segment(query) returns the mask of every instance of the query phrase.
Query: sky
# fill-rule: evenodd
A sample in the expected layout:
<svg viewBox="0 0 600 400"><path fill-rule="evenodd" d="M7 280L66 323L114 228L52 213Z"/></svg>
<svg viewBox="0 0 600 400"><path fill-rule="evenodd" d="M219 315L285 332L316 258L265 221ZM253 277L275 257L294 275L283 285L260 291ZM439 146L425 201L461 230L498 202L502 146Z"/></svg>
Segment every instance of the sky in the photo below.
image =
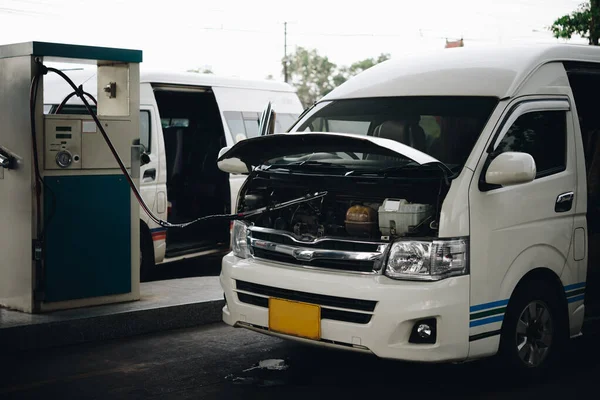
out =
<svg viewBox="0 0 600 400"><path fill-rule="evenodd" d="M283 80L281 60L284 54L284 22L287 22L287 52L292 53L297 45L314 49L338 65L348 65L355 61L385 53L396 59L414 51L443 48L446 40L464 39L465 46L490 46L509 43L540 43L565 42L554 38L547 28L558 17L573 11L584 0L385 0L372 0L352 6L350 1L326 0L281 1L267 0L221 0L217 1L189 0L148 1L132 0L0 0L0 44L39 41L136 49L143 51L143 67L182 71L194 68L210 67L216 74L251 79L262 79L270 75ZM574 38L571 43L588 43L580 38Z"/></svg>

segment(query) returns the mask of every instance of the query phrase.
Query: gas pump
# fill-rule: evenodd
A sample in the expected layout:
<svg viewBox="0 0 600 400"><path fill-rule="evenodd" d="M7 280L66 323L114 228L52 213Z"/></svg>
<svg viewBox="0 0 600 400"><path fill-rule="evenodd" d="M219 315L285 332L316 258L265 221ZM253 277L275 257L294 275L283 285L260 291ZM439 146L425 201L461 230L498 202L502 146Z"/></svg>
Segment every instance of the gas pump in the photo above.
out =
<svg viewBox="0 0 600 400"><path fill-rule="evenodd" d="M165 227L178 228L216 219L226 221L239 220L324 197L326 192L310 193L302 197L234 214L204 216L191 221L176 224L158 219L144 202L139 192L140 145L139 138L139 64L142 60L142 51L38 42L0 46L0 306L27 312L40 312L135 300L140 299L139 276L140 261L139 246L139 206L158 224ZM43 76L48 73L61 75L85 105L89 115L43 114ZM78 87L60 70L46 66L44 62L68 62L94 64L97 68L97 87L103 89L96 99ZM273 112L266 112L262 118L265 131L272 133ZM92 108L87 97L96 104L96 112ZM245 146L245 140L235 146Z"/></svg>
<svg viewBox="0 0 600 400"><path fill-rule="evenodd" d="M0 305L25 312L39 312L135 300L139 299L139 205L130 188L131 181L139 187L139 151L136 141L139 137L139 64L142 60L142 51L134 50L34 42L0 46ZM97 97L96 116L109 137L113 147L130 177L129 182L92 115L43 115L43 73L49 73L43 64L50 62L89 64L97 66L98 88L104 88Z"/></svg>

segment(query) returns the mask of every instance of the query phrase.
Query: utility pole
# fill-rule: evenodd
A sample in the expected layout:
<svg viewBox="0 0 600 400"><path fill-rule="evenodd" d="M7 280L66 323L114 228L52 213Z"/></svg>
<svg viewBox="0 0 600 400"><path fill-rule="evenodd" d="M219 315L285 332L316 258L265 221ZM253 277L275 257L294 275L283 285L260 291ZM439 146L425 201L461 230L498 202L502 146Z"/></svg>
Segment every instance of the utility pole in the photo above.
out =
<svg viewBox="0 0 600 400"><path fill-rule="evenodd" d="M287 47L287 22L284 22L284 56L283 60L284 68L284 80L287 84L288 80L288 76Z"/></svg>

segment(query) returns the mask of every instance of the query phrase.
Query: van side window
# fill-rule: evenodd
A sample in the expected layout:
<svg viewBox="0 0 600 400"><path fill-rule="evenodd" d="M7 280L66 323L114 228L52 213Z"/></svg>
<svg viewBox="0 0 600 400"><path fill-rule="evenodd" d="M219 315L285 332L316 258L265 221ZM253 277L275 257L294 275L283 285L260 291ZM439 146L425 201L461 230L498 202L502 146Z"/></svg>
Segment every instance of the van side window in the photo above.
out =
<svg viewBox="0 0 600 400"><path fill-rule="evenodd" d="M235 141L237 142L237 135L241 135L245 138L252 138L258 136L259 120L259 113L255 112L224 111L223 113L231 133Z"/></svg>
<svg viewBox="0 0 600 400"><path fill-rule="evenodd" d="M244 125L246 130L246 134L247 138L251 138L259 136L259 117L260 119L259 113L251 112L242 113L244 120Z"/></svg>
<svg viewBox="0 0 600 400"><path fill-rule="evenodd" d="M522 152L530 154L535 160L537 173L536 178L547 176L566 170L566 148L567 144L566 111L540 111L525 114L519 117L510 128L492 155L492 159L504 152Z"/></svg>
<svg viewBox="0 0 600 400"><path fill-rule="evenodd" d="M147 153L151 153L151 133L150 112L147 110L140 110L140 125L139 123L140 131L140 142L145 148Z"/></svg>
<svg viewBox="0 0 600 400"><path fill-rule="evenodd" d="M235 138L237 134L241 134L246 135L243 118L241 112L225 111L223 113L228 125L230 131L233 137Z"/></svg>

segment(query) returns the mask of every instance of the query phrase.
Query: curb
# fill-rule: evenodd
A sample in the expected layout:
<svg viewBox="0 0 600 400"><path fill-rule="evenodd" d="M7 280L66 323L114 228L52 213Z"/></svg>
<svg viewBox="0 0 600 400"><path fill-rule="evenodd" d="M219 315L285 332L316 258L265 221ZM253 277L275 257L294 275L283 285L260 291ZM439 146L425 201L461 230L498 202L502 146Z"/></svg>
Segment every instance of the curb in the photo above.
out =
<svg viewBox="0 0 600 400"><path fill-rule="evenodd" d="M1 352L5 354L33 350L38 350L70 345L123 338L139 335L177 329L194 327L222 321L222 309L224 305L224 300L214 300L210 301L130 311L111 314L52 322L18 326L0 329L0 344Z"/></svg>

